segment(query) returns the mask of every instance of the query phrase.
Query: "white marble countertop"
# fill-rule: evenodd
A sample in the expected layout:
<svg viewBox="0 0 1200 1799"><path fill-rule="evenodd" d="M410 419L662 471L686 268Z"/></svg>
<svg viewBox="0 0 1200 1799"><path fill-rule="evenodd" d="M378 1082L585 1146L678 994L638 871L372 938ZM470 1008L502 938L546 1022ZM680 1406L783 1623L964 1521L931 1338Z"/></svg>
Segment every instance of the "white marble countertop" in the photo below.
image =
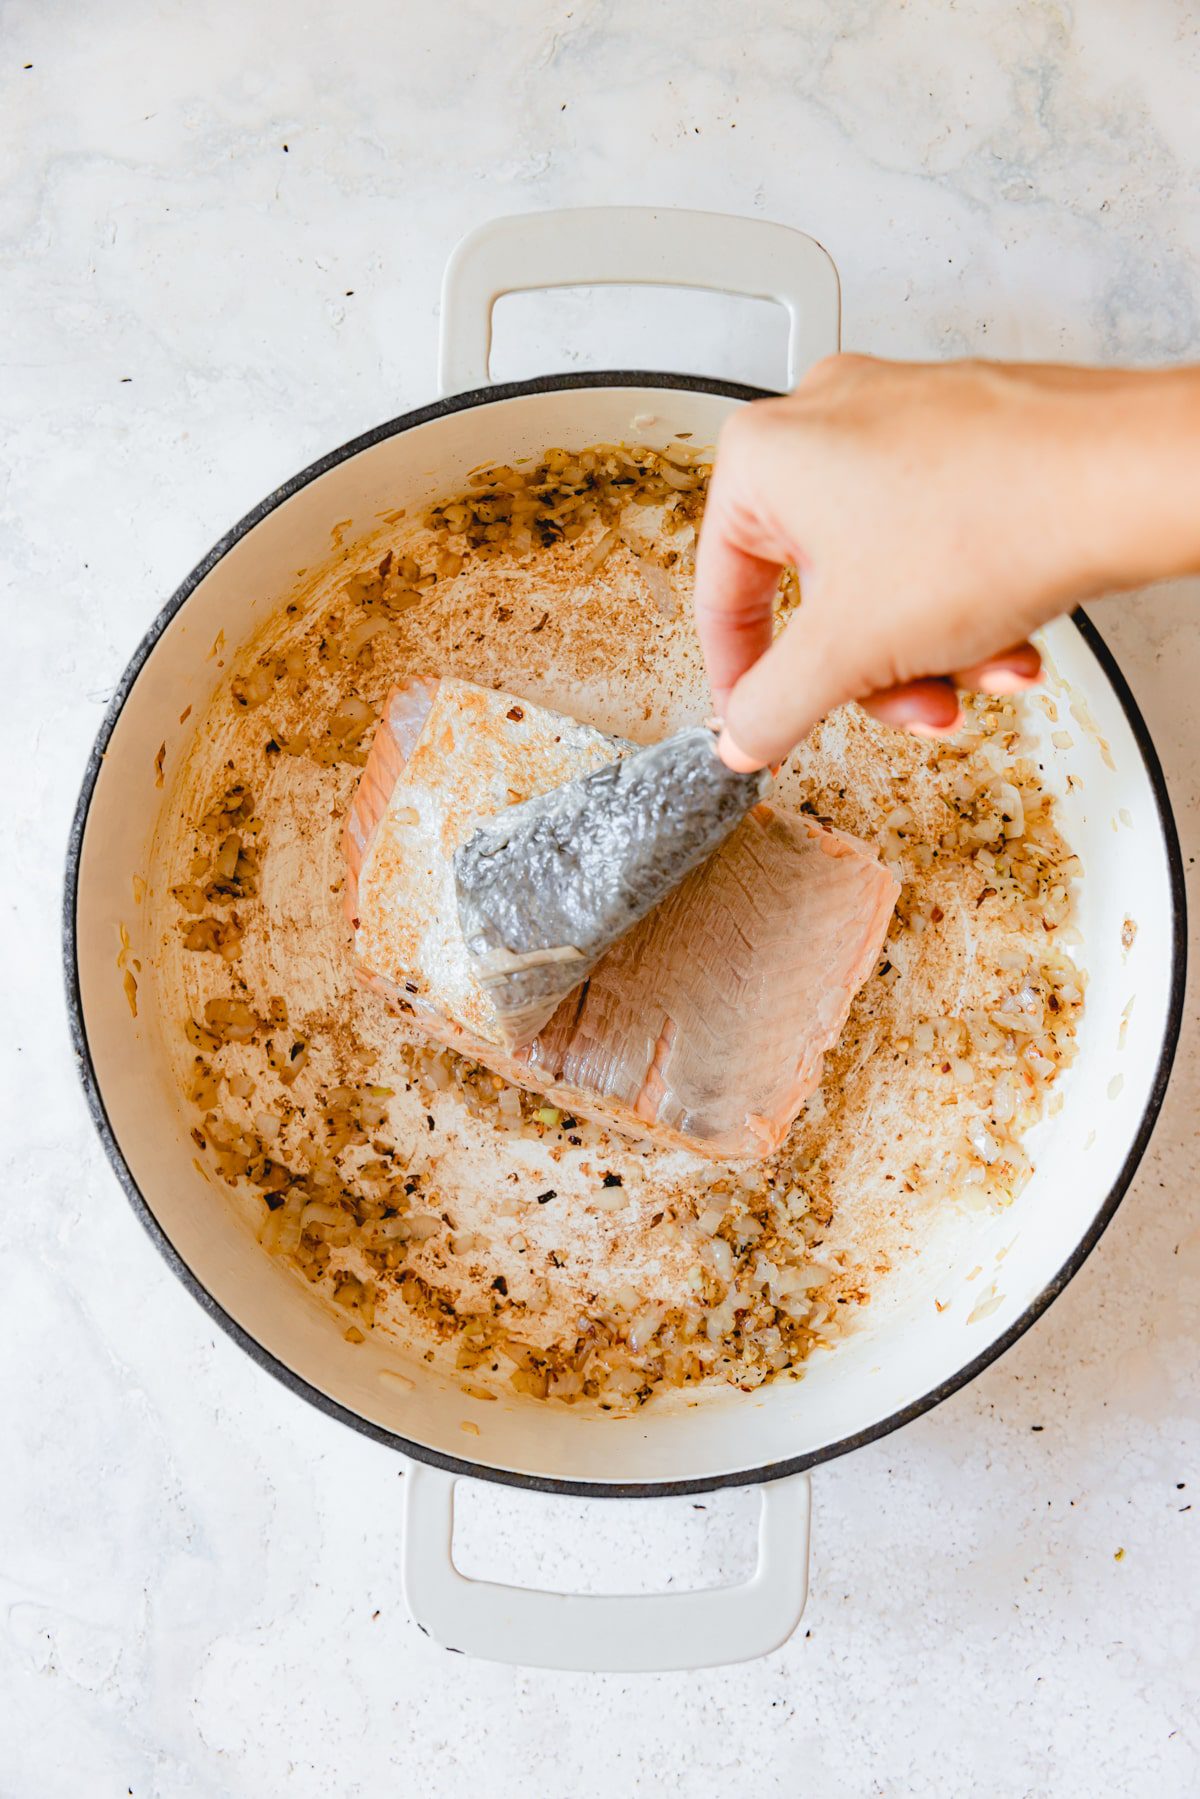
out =
<svg viewBox="0 0 1200 1799"><path fill-rule="evenodd" d="M3 1258L0 1262L0 1793L7 1799L428 1794L715 1795L733 1784L769 1795L1194 1795L1200 1788L1200 1226L1195 1208L1196 1010L1152 1149L1113 1226L1069 1291L996 1367L920 1423L818 1473L812 1600L798 1637L765 1662L687 1677L560 1676L471 1663L434 1649L405 1616L397 1571L402 1462L280 1390L212 1327L157 1257L107 1169L70 1071L58 969L59 864L80 770L109 693L151 614L228 523L318 452L432 394L439 270L463 230L505 210L614 201L705 206L797 223L827 242L842 269L847 344L891 354L1157 359L1200 354L1200 30L1184 0L934 4L610 0L396 3L214 0L202 6L10 2L0 40L2 525L8 698L0 719L6 774ZM750 1495L641 1505L561 1504L488 1489L466 1506L470 1567L642 1585L731 1574L749 1554ZM782 330L714 303L611 296L516 302L500 317L499 372L642 363L777 380ZM1097 610L1156 734L1175 798L1190 878L1200 833L1200 593L1194 583Z"/></svg>

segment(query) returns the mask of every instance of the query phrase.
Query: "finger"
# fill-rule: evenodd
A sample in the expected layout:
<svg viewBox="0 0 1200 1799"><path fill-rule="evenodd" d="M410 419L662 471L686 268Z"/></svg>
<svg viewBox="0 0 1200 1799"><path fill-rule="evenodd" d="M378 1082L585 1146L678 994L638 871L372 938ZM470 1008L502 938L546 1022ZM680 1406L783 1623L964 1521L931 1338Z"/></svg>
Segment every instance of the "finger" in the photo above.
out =
<svg viewBox="0 0 1200 1799"><path fill-rule="evenodd" d="M728 727L724 725L718 738L717 750L720 757L731 770L737 773L753 773L769 765L762 758L744 750L733 738Z"/></svg>
<svg viewBox="0 0 1200 1799"><path fill-rule="evenodd" d="M707 506L697 551L694 606L696 623L716 710L722 713L732 688L772 643L773 613L781 564L743 548L744 532L731 517L714 476L714 490Z"/></svg>
<svg viewBox="0 0 1200 1799"><path fill-rule="evenodd" d="M771 644L779 574L785 563L794 560L791 545L761 509L761 497L770 487L769 476L775 462L776 401L761 401L733 413L722 428L698 545L694 606L698 632L717 708L722 711L731 689Z"/></svg>
<svg viewBox="0 0 1200 1799"><path fill-rule="evenodd" d="M724 730L718 744L719 753L731 767L747 770L778 764L829 710L851 696L852 690L841 670L838 646L823 639L803 607L734 686L724 706Z"/></svg>
<svg viewBox="0 0 1200 1799"><path fill-rule="evenodd" d="M862 700L863 709L882 722L923 735L938 736L950 735L962 726L963 714L955 688L950 681L941 679L922 679L877 693Z"/></svg>
<svg viewBox="0 0 1200 1799"><path fill-rule="evenodd" d="M1042 671L1041 658L1036 648L1028 642L1023 642L967 668L956 671L954 679L959 688L995 695L1016 693L1040 682Z"/></svg>
<svg viewBox="0 0 1200 1799"><path fill-rule="evenodd" d="M733 687L771 645L773 630L773 613L781 564L768 563L739 550L724 538L712 546L705 560L708 573L703 589L700 584L701 559L698 552L695 617L716 713L723 714Z"/></svg>

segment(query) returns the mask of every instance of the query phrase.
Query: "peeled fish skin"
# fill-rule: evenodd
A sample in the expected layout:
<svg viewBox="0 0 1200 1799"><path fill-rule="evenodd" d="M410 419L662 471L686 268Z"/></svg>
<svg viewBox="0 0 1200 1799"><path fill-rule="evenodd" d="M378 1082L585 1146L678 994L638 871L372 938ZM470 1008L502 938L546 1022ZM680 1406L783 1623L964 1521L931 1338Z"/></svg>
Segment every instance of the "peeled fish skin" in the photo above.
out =
<svg viewBox="0 0 1200 1799"><path fill-rule="evenodd" d="M589 975L604 952L639 921L726 839L769 786L768 774L735 774L716 755L716 733L695 726L486 820L454 856L459 921L474 971L492 1001L506 1042L514 1046L529 1043L549 1020L561 1001Z"/></svg>
<svg viewBox="0 0 1200 1799"><path fill-rule="evenodd" d="M622 1132L719 1161L761 1158L781 1142L803 1103L820 1083L824 1054L837 1040L857 989L876 966L899 886L868 847L803 816L759 803L710 859L600 958L589 980L565 1000L528 1048L516 1052L499 1041L490 1001L470 976L454 903L452 854L472 833L483 800L499 812L509 783L526 792L546 789L618 755L621 745L524 701L450 680L405 683L390 695L347 819L345 908L356 934L356 978L403 1014L412 1033L447 1045L568 1110L598 1119ZM420 830L391 826L410 811L425 820ZM373 853L386 838L389 854L382 865Z"/></svg>

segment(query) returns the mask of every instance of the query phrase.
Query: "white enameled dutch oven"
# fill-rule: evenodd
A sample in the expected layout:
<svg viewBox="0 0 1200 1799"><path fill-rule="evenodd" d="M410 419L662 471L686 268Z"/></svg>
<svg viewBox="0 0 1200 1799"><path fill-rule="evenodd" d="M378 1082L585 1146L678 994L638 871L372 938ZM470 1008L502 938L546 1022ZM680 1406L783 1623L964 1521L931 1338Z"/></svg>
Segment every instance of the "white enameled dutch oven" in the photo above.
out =
<svg viewBox="0 0 1200 1799"><path fill-rule="evenodd" d="M1039 750L1062 804L1063 830L1084 861L1079 920L1089 989L1078 1059L1062 1083L1062 1110L1038 1131L1035 1177L1007 1212L958 1212L925 1246L912 1273L865 1313L862 1327L833 1353L814 1358L803 1381L706 1394L699 1405L669 1396L620 1421L522 1398L490 1407L489 1428L465 1459L461 1393L430 1369L407 1392L379 1377L386 1346L346 1344L341 1328L292 1276L256 1246L243 1219L193 1166L194 1146L149 1006L132 1020L115 960L122 923L138 956L140 922L130 903L130 871L143 866L163 795L155 783L155 753L164 741L173 760L186 742L186 709L201 717L220 677L207 651L220 631L231 653L289 593L298 568L321 559L340 520L346 547L378 528L380 514L454 492L480 463L508 463L546 448L634 438L659 445L688 432L694 444L712 444L725 417L760 391L700 377L622 371L563 375L488 386L491 313L509 291L608 283L692 286L773 300L789 313L789 381L839 345L839 287L832 262L816 241L780 225L697 213L603 209L503 219L467 237L450 260L443 297L439 399L333 451L261 502L216 545L155 618L120 682L86 771L71 839L65 897L66 980L79 1069L96 1126L132 1205L184 1285L257 1362L321 1409L408 1456L405 1580L411 1611L438 1641L495 1659L585 1669L683 1668L745 1659L782 1643L800 1618L807 1590L809 1468L892 1431L964 1385L1026 1331L1084 1262L1129 1185L1162 1102L1179 1026L1184 964L1183 888L1177 842L1159 763L1129 690L1095 630L1081 614L1046 631L1044 649L1077 719L1073 748ZM741 1587L679 1594L582 1598L466 1580L451 1563L454 1481L467 1475L542 1491L609 1497L685 1494L746 1482L762 1488L758 1569Z"/></svg>

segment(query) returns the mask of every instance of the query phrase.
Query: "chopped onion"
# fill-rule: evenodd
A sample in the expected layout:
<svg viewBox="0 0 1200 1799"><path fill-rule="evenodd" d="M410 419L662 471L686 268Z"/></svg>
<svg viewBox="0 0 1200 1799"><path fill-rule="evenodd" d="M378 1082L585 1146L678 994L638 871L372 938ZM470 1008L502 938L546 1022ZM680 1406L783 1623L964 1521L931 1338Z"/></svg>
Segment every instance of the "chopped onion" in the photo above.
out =
<svg viewBox="0 0 1200 1799"><path fill-rule="evenodd" d="M990 1109L991 1117L996 1124L1002 1126L1008 1124L1013 1118L1016 1107L1015 1093L1011 1076L1006 1073L997 1077L993 1091Z"/></svg>
<svg viewBox="0 0 1200 1799"><path fill-rule="evenodd" d="M311 1201L304 1206L300 1218L301 1232L307 1231L316 1226L336 1227L345 1221L346 1216L340 1209L318 1201Z"/></svg>
<svg viewBox="0 0 1200 1799"><path fill-rule="evenodd" d="M616 1212L624 1209L628 1202L626 1194L618 1189L601 1191L594 1196L591 1202L594 1209L604 1212Z"/></svg>
<svg viewBox="0 0 1200 1799"><path fill-rule="evenodd" d="M626 1339L631 1349L637 1352L644 1350L661 1324L666 1314L666 1308L651 1306L643 1309L634 1315L626 1329Z"/></svg>
<svg viewBox="0 0 1200 1799"><path fill-rule="evenodd" d="M392 620L379 616L369 616L360 622L348 633L343 648L347 657L352 659L359 656L364 648L382 633L386 633L394 637L398 634L398 628Z"/></svg>
<svg viewBox="0 0 1200 1799"><path fill-rule="evenodd" d="M603 533L597 542L581 563L579 571L582 578L587 579L597 572L620 539L620 532L614 528Z"/></svg>
<svg viewBox="0 0 1200 1799"><path fill-rule="evenodd" d="M518 1090L509 1086L504 1086L497 1095L497 1108L500 1114L505 1120L519 1122L521 1117L521 1109L520 1094Z"/></svg>
<svg viewBox="0 0 1200 1799"><path fill-rule="evenodd" d="M967 1134L971 1146L984 1163L990 1164L997 1160L1000 1152L997 1142L981 1119L976 1118L968 1127Z"/></svg>
<svg viewBox="0 0 1200 1799"><path fill-rule="evenodd" d="M236 999L215 999L206 1002L204 1009L205 1023L214 1034L228 1042L244 1042L253 1037L260 1027L260 1021L246 1002Z"/></svg>
<svg viewBox="0 0 1200 1799"><path fill-rule="evenodd" d="M349 695L342 700L329 719L329 733L336 741L350 747L358 742L375 719L375 714L367 703L357 696Z"/></svg>
<svg viewBox="0 0 1200 1799"><path fill-rule="evenodd" d="M733 1277L733 1258L731 1246L724 1238L714 1237L711 1242L710 1249L712 1264L719 1278L727 1282Z"/></svg>

